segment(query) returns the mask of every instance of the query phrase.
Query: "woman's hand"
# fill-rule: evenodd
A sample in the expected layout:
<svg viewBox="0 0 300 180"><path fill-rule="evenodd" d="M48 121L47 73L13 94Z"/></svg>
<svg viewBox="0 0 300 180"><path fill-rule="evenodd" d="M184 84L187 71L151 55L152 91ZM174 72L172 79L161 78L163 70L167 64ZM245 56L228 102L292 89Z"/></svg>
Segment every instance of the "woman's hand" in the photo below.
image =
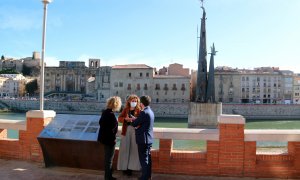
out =
<svg viewBox="0 0 300 180"><path fill-rule="evenodd" d="M133 120L133 118L130 118L128 117L124 119L128 122L132 122Z"/></svg>

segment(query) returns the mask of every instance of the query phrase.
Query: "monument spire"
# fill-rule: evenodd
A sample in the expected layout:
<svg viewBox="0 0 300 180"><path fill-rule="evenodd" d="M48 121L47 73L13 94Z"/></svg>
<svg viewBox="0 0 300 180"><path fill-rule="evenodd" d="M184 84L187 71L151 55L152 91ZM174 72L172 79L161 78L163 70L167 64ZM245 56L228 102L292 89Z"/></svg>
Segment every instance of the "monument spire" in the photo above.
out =
<svg viewBox="0 0 300 180"><path fill-rule="evenodd" d="M197 78L196 93L196 101L199 102L207 102L207 95L206 97L207 89L207 57L206 38L206 22L205 24L206 18L206 14L205 9L203 6L203 0L201 0L202 5L201 7L203 11L203 13L201 21L200 40L199 45L198 66Z"/></svg>
<svg viewBox="0 0 300 180"><path fill-rule="evenodd" d="M217 51L215 49L214 42L212 48L211 46L211 51L209 71L208 79L207 96L207 101L213 103L215 102L215 87L214 83L215 85L214 76L214 56L215 56Z"/></svg>

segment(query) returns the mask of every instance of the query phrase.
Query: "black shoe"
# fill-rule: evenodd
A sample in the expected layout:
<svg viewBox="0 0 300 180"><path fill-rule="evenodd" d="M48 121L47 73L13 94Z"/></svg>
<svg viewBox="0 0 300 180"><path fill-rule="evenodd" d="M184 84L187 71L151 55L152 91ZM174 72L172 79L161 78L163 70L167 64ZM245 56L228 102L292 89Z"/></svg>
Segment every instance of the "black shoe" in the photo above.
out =
<svg viewBox="0 0 300 180"><path fill-rule="evenodd" d="M127 172L127 176L132 176L132 170L129 170L128 168Z"/></svg>
<svg viewBox="0 0 300 180"><path fill-rule="evenodd" d="M126 169L128 170L124 170L123 173L123 175L131 176L132 174L132 170Z"/></svg>

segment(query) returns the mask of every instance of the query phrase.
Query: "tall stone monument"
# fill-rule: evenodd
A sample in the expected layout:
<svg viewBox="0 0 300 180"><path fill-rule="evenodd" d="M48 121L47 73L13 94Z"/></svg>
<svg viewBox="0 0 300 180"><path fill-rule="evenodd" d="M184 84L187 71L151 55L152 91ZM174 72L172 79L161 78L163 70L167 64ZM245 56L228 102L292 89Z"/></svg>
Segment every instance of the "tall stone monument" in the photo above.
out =
<svg viewBox="0 0 300 180"><path fill-rule="evenodd" d="M214 57L216 54L214 43L211 49L210 64L209 69L209 73L207 73L207 59L206 36L206 14L205 10L203 6L203 0L201 0L203 13L201 21L201 25L199 49L198 64L198 68L196 86L196 92L192 98L194 100L190 104L188 119L188 128L215 128L217 125L217 118L222 112L222 103L216 103L215 98L214 75Z"/></svg>

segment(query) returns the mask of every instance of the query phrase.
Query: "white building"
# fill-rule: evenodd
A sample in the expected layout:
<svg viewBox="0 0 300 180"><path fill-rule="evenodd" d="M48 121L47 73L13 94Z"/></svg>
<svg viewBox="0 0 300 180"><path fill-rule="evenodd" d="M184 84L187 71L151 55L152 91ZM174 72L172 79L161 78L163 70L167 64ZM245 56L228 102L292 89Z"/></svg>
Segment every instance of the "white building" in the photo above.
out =
<svg viewBox="0 0 300 180"><path fill-rule="evenodd" d="M26 79L23 75L19 74L1 74L0 77L0 97L16 97L23 96L25 92L25 87Z"/></svg>

